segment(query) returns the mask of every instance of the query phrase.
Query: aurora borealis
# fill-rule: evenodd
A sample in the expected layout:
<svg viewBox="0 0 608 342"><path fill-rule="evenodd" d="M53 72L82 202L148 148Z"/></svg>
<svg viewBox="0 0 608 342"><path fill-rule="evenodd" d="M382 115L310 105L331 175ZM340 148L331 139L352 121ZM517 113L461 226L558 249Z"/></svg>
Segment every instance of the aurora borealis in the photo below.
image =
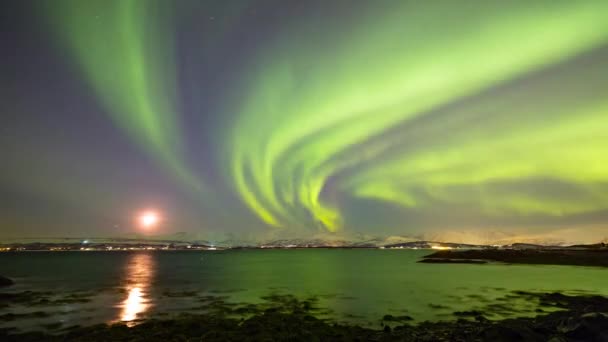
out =
<svg viewBox="0 0 608 342"><path fill-rule="evenodd" d="M274 235L291 237L364 235L377 236L418 236L486 243L505 237L593 242L608 236L608 96L608 2L602 1L320 1L257 1L51 0L6 2L5 51L13 51L2 68L3 100L2 148L6 167L0 174L0 196L5 204L0 225L7 236L50 236L66 234L120 235L132 208L157 205L170 215L163 235L184 232L189 236L205 238L227 235L251 239Z"/></svg>

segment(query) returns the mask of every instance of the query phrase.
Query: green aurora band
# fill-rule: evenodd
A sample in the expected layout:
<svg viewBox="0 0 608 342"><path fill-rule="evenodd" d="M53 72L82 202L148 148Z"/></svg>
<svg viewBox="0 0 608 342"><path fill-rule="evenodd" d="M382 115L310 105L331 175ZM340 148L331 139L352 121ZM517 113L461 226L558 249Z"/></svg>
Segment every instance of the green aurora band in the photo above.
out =
<svg viewBox="0 0 608 342"><path fill-rule="evenodd" d="M431 2L381 1L370 3L362 16L337 33L320 31L305 25L287 29L261 53L256 70L248 80L250 91L239 112L239 117L228 137L229 168L236 190L255 213L271 226L318 225L335 232L343 225L343 218L338 197L350 196L378 199L414 208L424 207L426 199L477 204L489 214L531 214L561 215L607 209L608 189L596 187L608 181L608 167L602 161L608 151L608 100L604 99L586 103L575 101L576 106L549 108L541 103L535 109L519 106L515 95L510 99L498 99L467 112L448 114L419 128L429 132L409 132L387 135L391 128L418 120L445 106L567 59L605 43L608 36L608 2L541 1L529 2ZM491 188L502 181L546 179L580 186L580 196L554 200L526 192L498 193ZM606 71L599 69L603 76L594 79L606 90ZM426 141L424 134L449 135L435 141ZM406 134L414 134L420 141L410 140ZM460 127L456 121L465 121L469 127Z"/></svg>
<svg viewBox="0 0 608 342"><path fill-rule="evenodd" d="M175 48L172 43L171 16L167 15L169 8L156 1L126 0L115 1L95 0L88 1L70 0L50 1L45 9L52 14L53 22L62 40L73 53L86 78L117 125L124 129L133 140L156 158L173 174L187 186L200 191L204 185L187 166L183 157L182 136L179 125L179 113L176 107L177 93L174 56Z"/></svg>
<svg viewBox="0 0 608 342"><path fill-rule="evenodd" d="M225 94L225 102L236 103L228 117L217 154L225 161L220 167L227 183L250 210L269 226L336 232L345 226L344 202L350 199L375 200L418 210L432 208L436 203L478 208L482 214L496 217L538 215L553 217L608 210L608 165L604 161L608 148L608 98L603 94L608 87L608 67L597 62L582 71L568 65L569 61L604 47L608 41L608 1L389 1L358 2L351 15L336 20L303 15L260 45L234 93ZM169 17L155 1L120 0L116 1L63 1L53 4L56 22L88 80L116 123L186 185L200 189L204 180L186 164L180 142L185 141L179 128L178 94ZM566 190L556 195L533 189L542 181ZM545 70L553 70L556 77L542 76Z"/></svg>

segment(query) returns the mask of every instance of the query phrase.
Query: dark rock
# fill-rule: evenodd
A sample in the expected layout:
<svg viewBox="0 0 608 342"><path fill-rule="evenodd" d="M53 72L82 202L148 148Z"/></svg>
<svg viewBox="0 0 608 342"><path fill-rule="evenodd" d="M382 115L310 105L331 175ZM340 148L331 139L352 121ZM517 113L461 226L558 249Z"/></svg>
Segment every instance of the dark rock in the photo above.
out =
<svg viewBox="0 0 608 342"><path fill-rule="evenodd" d="M456 316L463 317L478 317L483 315L483 313L477 310L473 310L469 311L460 311L454 312L455 317Z"/></svg>
<svg viewBox="0 0 608 342"><path fill-rule="evenodd" d="M595 266L608 267L608 249L595 249L579 250L547 248L539 249L491 249L475 250L453 251L438 251L432 254L425 256L421 262L428 263L446 263L439 260L451 260L452 263L462 262L469 263L468 260L477 260L494 261L515 264L539 264L562 265Z"/></svg>
<svg viewBox="0 0 608 342"><path fill-rule="evenodd" d="M458 259L436 258L427 258L419 261L417 262L422 263L444 264L485 264L488 262L484 260L464 259Z"/></svg>
<svg viewBox="0 0 608 342"><path fill-rule="evenodd" d="M588 313L576 318L570 318L558 328L566 337L577 340L586 341L608 341L608 315L601 313Z"/></svg>
<svg viewBox="0 0 608 342"><path fill-rule="evenodd" d="M384 315L382 319L384 321L392 321L394 320L394 316L389 314L385 315Z"/></svg>
<svg viewBox="0 0 608 342"><path fill-rule="evenodd" d="M479 322L486 322L489 320L486 317L480 314L475 316L475 320Z"/></svg>
<svg viewBox="0 0 608 342"><path fill-rule="evenodd" d="M559 336L555 336L553 337L546 342L569 342L565 337Z"/></svg>
<svg viewBox="0 0 608 342"><path fill-rule="evenodd" d="M9 278L5 277L1 275L0 276L0 287L5 287L14 285L14 281Z"/></svg>
<svg viewBox="0 0 608 342"><path fill-rule="evenodd" d="M482 332L482 337L484 341L503 342L530 341L547 341L546 337L535 332L527 326L523 324L519 326L513 326L503 325L499 323L486 329Z"/></svg>
<svg viewBox="0 0 608 342"><path fill-rule="evenodd" d="M401 315L403 316L397 316L396 318L400 321L411 321L414 319L410 316L406 315Z"/></svg>
<svg viewBox="0 0 608 342"><path fill-rule="evenodd" d="M388 314L383 316L382 321L389 322L402 322L409 321L413 320L413 318L409 316L405 315L399 316L395 316Z"/></svg>
<svg viewBox="0 0 608 342"><path fill-rule="evenodd" d="M51 314L47 312L37 311L36 312L26 313L21 314L17 313L18 314L12 313L8 313L1 315L0 316L0 321L12 321L20 319L29 318L44 318L49 317L52 315Z"/></svg>

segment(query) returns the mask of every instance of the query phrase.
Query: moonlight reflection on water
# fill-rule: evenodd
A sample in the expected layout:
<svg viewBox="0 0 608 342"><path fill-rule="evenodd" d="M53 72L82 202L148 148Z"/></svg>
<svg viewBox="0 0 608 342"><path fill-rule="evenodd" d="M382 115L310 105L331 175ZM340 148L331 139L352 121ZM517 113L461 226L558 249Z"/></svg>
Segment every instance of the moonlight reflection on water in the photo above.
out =
<svg viewBox="0 0 608 342"><path fill-rule="evenodd" d="M135 320L137 316L149 310L151 306L149 302L146 298L149 291L151 279L153 275L154 263L154 259L149 253L138 253L132 255L126 268L127 297L120 305L121 309L119 321L128 322Z"/></svg>

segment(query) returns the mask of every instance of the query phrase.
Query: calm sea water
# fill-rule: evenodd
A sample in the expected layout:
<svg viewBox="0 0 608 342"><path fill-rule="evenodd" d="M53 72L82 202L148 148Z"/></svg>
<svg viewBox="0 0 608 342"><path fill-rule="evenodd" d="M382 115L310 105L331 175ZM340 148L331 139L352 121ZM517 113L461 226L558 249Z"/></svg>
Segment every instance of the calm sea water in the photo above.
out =
<svg viewBox="0 0 608 342"><path fill-rule="evenodd" d="M537 307L528 300L511 295L513 291L558 291L575 294L584 293L608 295L608 269L588 267L516 265L419 264L417 260L431 251L417 250L378 250L370 249L336 250L311 249L307 250L253 250L182 252L49 252L0 254L0 273L16 280L17 285L2 292L41 291L49 292L52 299L70 294L79 294L92 300L82 303L68 303L0 308L0 314L42 311L52 314L47 317L26 317L0 323L2 327L15 326L25 330L53 324L57 326L84 325L105 322L129 321L154 317L168 317L183 312L200 312L200 296L222 296L223 300L234 303L260 303L269 294L289 294L304 298L312 296L318 298L320 307L329 309L323 314L339 321L348 321L360 324L374 324L385 314L408 315L417 320L433 320L454 319L453 312L473 309L484 310L496 309L489 316L497 318L513 315L532 315Z"/></svg>

